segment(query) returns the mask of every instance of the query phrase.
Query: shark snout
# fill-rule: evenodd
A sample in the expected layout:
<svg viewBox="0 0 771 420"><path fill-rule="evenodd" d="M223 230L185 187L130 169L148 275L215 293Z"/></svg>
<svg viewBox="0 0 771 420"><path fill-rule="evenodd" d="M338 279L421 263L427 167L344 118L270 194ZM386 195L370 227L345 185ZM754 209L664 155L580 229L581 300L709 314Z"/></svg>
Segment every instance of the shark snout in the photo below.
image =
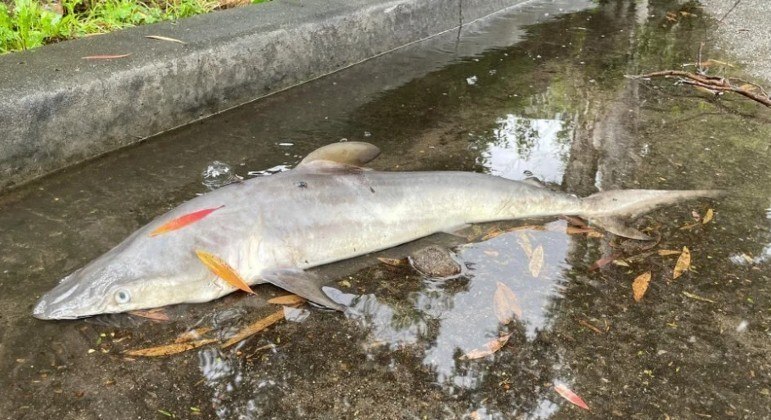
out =
<svg viewBox="0 0 771 420"><path fill-rule="evenodd" d="M74 273L65 278L53 289L41 297L33 309L32 315L36 318L45 320L60 319L72 319L92 315L93 313L92 307L94 303L91 293L83 288L81 283L76 281Z"/></svg>

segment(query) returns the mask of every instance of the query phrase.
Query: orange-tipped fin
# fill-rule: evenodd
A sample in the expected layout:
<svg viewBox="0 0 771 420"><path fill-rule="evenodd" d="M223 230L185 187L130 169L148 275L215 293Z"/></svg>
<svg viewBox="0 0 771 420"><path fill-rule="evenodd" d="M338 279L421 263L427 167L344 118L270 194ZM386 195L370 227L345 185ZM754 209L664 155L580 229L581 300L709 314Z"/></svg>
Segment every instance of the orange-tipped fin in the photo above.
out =
<svg viewBox="0 0 771 420"><path fill-rule="evenodd" d="M250 287L236 271L228 263L216 256L207 252L199 250L194 251L198 257L210 271L231 285L247 293L254 294L253 290Z"/></svg>
<svg viewBox="0 0 771 420"><path fill-rule="evenodd" d="M180 229L186 226L202 219L217 210L224 207L224 205L218 207L200 210L176 218L166 223L152 231L149 236L153 237L161 234Z"/></svg>

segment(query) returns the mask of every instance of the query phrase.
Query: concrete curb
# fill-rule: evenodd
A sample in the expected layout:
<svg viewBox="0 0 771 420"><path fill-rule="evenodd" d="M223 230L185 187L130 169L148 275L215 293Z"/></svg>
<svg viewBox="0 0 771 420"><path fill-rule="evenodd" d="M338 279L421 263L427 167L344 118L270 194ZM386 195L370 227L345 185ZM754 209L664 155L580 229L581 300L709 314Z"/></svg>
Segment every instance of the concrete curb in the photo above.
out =
<svg viewBox="0 0 771 420"><path fill-rule="evenodd" d="M137 142L154 135L330 73L391 50L454 28L526 0L357 0L347 1L303 0L299 1L279 1L204 15L177 22L151 25L49 46L32 51L0 56L0 190L9 188L51 172ZM81 57L108 54L130 54L127 58L93 61ZM146 35L160 35L182 40L184 44L147 39Z"/></svg>

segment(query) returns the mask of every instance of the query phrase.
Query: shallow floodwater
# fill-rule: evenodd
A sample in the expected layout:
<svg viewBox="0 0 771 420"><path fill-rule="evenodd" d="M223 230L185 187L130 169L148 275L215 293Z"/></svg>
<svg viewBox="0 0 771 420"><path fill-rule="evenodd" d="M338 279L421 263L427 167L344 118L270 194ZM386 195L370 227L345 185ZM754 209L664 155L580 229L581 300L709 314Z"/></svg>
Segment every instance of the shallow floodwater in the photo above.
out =
<svg viewBox="0 0 771 420"><path fill-rule="evenodd" d="M563 0L531 3L454 31L62 172L0 197L0 390L0 417L9 419L202 418L767 418L771 416L768 285L771 257L771 113L739 97L713 98L668 80L636 81L623 76L690 64L710 27L695 3L652 1L580 2ZM123 314L49 323L30 317L32 304L59 279L114 246L134 230L183 201L206 191L200 175L215 161L229 164L236 175L247 178L291 167L315 147L345 139L371 141L384 151L371 167L380 170L468 170L521 179L534 175L552 187L580 195L616 188L726 189L726 198L691 202L658 211L631 222L658 238L654 243L641 243L575 229L564 219L530 220L473 226L454 235L440 234L384 252L320 268L335 298L350 305L346 315L308 307L229 349L212 344L164 358L127 357L122 351L168 344L184 331L211 327L204 337L224 340L248 324L282 309L265 301L285 293L268 285L256 287L257 297L237 293L211 303L165 308L166 323ZM385 265L375 257L403 258L432 243L447 247L464 270L451 280L426 277L408 266ZM516 316L509 322L496 315L496 293L507 288L516 296ZM660 255L685 247L691 251L691 270L673 280L677 255ZM578 393L592 411L576 408L554 391L557 384ZM648 291L638 303L633 299L632 280L650 271ZM502 337L509 340L493 353L487 344Z"/></svg>

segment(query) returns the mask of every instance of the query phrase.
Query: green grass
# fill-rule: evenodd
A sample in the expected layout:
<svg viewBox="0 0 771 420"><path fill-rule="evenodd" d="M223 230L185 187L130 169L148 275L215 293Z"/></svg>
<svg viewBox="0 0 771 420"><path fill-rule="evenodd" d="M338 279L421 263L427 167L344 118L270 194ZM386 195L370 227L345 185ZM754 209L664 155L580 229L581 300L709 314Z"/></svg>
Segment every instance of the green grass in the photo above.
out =
<svg viewBox="0 0 771 420"><path fill-rule="evenodd" d="M61 0L59 8L33 0L0 0L0 54L12 51L31 49L46 44L79 37L91 34L104 33L127 27L164 21L173 20L209 12L220 7L220 2L213 0ZM259 3L267 0L247 0L252 3Z"/></svg>

